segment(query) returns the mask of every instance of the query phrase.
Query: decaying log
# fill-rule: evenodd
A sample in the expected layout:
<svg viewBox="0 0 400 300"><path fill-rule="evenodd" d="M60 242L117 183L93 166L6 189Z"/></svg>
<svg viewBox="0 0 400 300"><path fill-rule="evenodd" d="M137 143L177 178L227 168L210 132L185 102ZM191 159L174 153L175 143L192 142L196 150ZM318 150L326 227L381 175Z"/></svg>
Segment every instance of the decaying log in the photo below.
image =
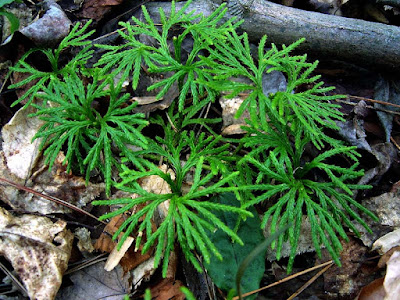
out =
<svg viewBox="0 0 400 300"><path fill-rule="evenodd" d="M266 34L271 42L278 44L289 44L303 37L307 39L298 49L308 53L317 53L321 57L344 60L362 65L387 71L400 71L400 27L337 16L305 11L280 5L264 0L228 0L228 17L236 15L245 22L239 28L247 32L250 38L257 40ZM189 11L195 9L197 13L210 14L220 5L220 0L194 0L189 7ZM158 18L158 8L162 7L167 14L170 10L170 2L151 2L146 5L152 17ZM185 2L177 2L176 9L181 8Z"/></svg>

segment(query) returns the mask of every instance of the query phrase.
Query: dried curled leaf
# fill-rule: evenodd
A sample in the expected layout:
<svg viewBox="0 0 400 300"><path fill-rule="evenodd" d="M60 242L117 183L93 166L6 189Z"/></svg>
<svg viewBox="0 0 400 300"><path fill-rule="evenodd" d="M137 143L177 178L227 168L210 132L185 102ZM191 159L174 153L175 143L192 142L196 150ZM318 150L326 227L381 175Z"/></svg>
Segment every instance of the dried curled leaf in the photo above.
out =
<svg viewBox="0 0 400 300"><path fill-rule="evenodd" d="M399 299L400 291L400 252L398 251L397 251L393 253L391 257L387 263L387 270L385 278L383 285L386 293L384 300L397 299Z"/></svg>
<svg viewBox="0 0 400 300"><path fill-rule="evenodd" d="M59 220L54 224L49 218L30 215L23 215L20 217L14 217L5 210L0 208L0 254L10 261L14 269L27 289L30 299L42 300L49 300L54 299L62 281L63 274L67 267L71 252L73 235L70 231L66 229L66 222Z"/></svg>
<svg viewBox="0 0 400 300"><path fill-rule="evenodd" d="M107 271L112 270L119 262L125 273L134 269L139 265L146 261L151 257L151 253L142 254L142 246L136 250L134 246L130 247L127 243L126 248L122 247L119 252L117 249L117 242L111 239L112 235L116 232L125 219L126 215L118 216L111 219L109 223L107 224L99 238L95 243L94 248L99 251L111 253L107 260L105 267ZM131 245L134 240L131 236L129 242ZM154 224L154 231L156 229ZM123 244L125 245L127 241Z"/></svg>
<svg viewBox="0 0 400 300"><path fill-rule="evenodd" d="M67 171L63 161L65 157L60 151L50 172L45 165L43 157L38 163L36 167L32 170L33 174L29 179L29 187L38 192L46 194L63 200L80 208L84 207L101 193L104 189L104 183L90 183L86 186L85 181L82 177L74 175ZM29 212L38 212L42 214L61 213L67 213L71 211L69 208L40 197L31 193L20 192L14 187L6 185L0 185L0 198L13 208ZM24 185L25 181L11 173L7 166L7 161L4 153L0 151L0 177L8 179L18 184Z"/></svg>
<svg viewBox="0 0 400 300"><path fill-rule="evenodd" d="M372 246L372 250L377 250L379 254L383 255L391 249L397 246L400 246L400 229L397 229L383 236L376 240Z"/></svg>
<svg viewBox="0 0 400 300"><path fill-rule="evenodd" d="M26 109L20 109L6 125L2 129L2 137L4 141L2 145L7 166L10 172L11 173L21 179L25 180L31 175L32 169L35 165L40 157L40 153L39 148L40 140L32 142L32 140L38 129L45 123L37 118L28 118L28 115L35 111L33 107L29 107Z"/></svg>

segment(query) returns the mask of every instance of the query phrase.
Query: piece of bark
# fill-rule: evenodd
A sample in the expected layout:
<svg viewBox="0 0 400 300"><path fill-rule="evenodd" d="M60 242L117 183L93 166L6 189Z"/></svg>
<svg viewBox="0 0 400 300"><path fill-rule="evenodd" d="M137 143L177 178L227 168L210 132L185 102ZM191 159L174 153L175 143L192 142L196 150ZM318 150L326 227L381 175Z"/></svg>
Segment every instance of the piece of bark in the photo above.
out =
<svg viewBox="0 0 400 300"><path fill-rule="evenodd" d="M258 40L264 35L268 35L268 41L277 44L289 44L303 37L307 38L305 42L297 50L308 53L317 53L318 57L344 60L364 66L389 71L398 71L400 67L400 27L337 16L306 11L284 6L263 0L230 0L227 5L228 9L227 17L238 16L239 20L243 20L240 30L246 31L252 40ZM198 13L208 16L221 4L221 0L195 0L189 5L188 12L194 10ZM151 17L155 20L159 19L159 8L163 8L168 16L170 9L170 2L151 2L146 5ZM178 11L186 2L179 2L175 4Z"/></svg>

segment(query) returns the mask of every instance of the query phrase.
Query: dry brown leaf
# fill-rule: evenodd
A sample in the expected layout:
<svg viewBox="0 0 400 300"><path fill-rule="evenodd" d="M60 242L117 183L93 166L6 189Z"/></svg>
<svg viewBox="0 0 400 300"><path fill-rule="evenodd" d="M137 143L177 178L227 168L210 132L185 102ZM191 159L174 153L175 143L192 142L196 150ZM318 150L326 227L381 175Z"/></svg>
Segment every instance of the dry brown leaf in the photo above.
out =
<svg viewBox="0 0 400 300"><path fill-rule="evenodd" d="M172 191L169 185L165 180L160 177L156 175L152 175L142 178L140 184L143 189L150 193L161 194L171 194ZM169 204L169 200L161 203L157 208L160 218L162 219L168 214ZM175 177L174 172L170 169L164 164L158 168L165 173L169 174L174 181ZM159 224L160 220L156 218L156 223Z"/></svg>
<svg viewBox="0 0 400 300"><path fill-rule="evenodd" d="M186 299L186 296L181 292L180 288L184 286L182 282L178 280L164 279L162 282L151 290L152 291L153 299L160 300L170 300L168 299L182 300Z"/></svg>
<svg viewBox="0 0 400 300"><path fill-rule="evenodd" d="M86 0L83 5L82 10L78 15L80 17L91 19L95 20L97 22L101 20L106 14L110 12L113 7L118 5L122 3L124 1L122 0Z"/></svg>
<svg viewBox="0 0 400 300"><path fill-rule="evenodd" d="M89 182L88 185L83 177L73 175L66 170L67 166L63 162L65 158L64 154L61 151L58 155L50 172L39 165L36 173L32 174L34 184L33 188L38 191L42 191L50 195L61 199L77 206L81 208L92 202L100 193L104 191L104 183L100 183L94 184Z"/></svg>
<svg viewBox="0 0 400 300"><path fill-rule="evenodd" d="M393 248L382 256L380 260L378 265L381 266L386 262L387 268L385 277L380 278L372 282L366 286L362 289L359 295L355 300L400 300L400 250L399 252L400 246Z"/></svg>
<svg viewBox="0 0 400 300"><path fill-rule="evenodd" d="M150 193L163 194L167 194L172 193L171 189L169 185L165 180L160 177L156 175L151 175L142 178L140 184L143 189ZM164 164L158 168L165 173L170 174L170 175L173 180L175 179L175 175L173 171L172 170L168 168L168 166Z"/></svg>
<svg viewBox="0 0 400 300"><path fill-rule="evenodd" d="M160 282L151 288L152 299L161 300L175 299L178 300L182 299L186 299L185 295L179 289L184 286L182 282L178 280L175 280L175 277L177 268L178 258L174 250L170 255L167 271L166 277Z"/></svg>
<svg viewBox="0 0 400 300"><path fill-rule="evenodd" d="M180 290L180 288L184 286L182 282L178 280L174 280L169 278L164 278L160 283L155 286L151 288L151 291L152 299L159 300L168 300L172 299L177 300L182 300L186 299L186 297Z"/></svg>
<svg viewBox="0 0 400 300"><path fill-rule="evenodd" d="M104 189L104 183L94 184L89 182L87 186L84 178L66 173L66 166L62 163L64 159L64 155L60 152L50 172L48 170L46 166L43 166L43 159L40 160L30 179L26 185L38 192L46 194L63 200L80 208L84 207L98 196ZM0 185L0 197L4 202L8 203L11 207L29 212L38 212L42 214L61 213L70 212L70 209L48 200L29 193L21 192L13 187L4 185ZM7 168L5 159L0 152L0 159L3 158L0 168L0 177L7 178L12 180L16 178ZM25 180L20 179L15 183L24 184Z"/></svg>
<svg viewBox="0 0 400 300"><path fill-rule="evenodd" d="M143 247L141 246L136 252L134 248L134 247L129 248L128 250L125 254L121 259L120 264L124 271L125 273L134 269L144 262L150 259L152 254L152 251L150 250L142 255L142 251Z"/></svg>
<svg viewBox="0 0 400 300"><path fill-rule="evenodd" d="M110 221L105 227L102 234L100 236L97 240L94 246L95 249L100 251L109 253L113 250L117 243L114 241L112 239L113 234L117 231L119 227L124 221L126 216L124 215L118 215L120 216L113 217Z"/></svg>
<svg viewBox="0 0 400 300"><path fill-rule="evenodd" d="M140 286L143 281L148 281L150 278L154 273L156 269L154 267L154 257L150 257L150 258L142 263L134 269L133 269L131 273L132 275L132 281L135 289L139 286Z"/></svg>
<svg viewBox="0 0 400 300"><path fill-rule="evenodd" d="M223 128L222 134L225 135L243 134L245 131L240 126L247 126L245 119L250 119L249 111L246 108L240 118L236 119L235 116L239 108L243 102L249 95L245 93L239 93L236 97L230 98L224 96L220 97L219 102L221 106L222 110ZM264 95L274 94L279 91L285 91L287 85L285 76L281 72L277 71L271 71L273 72L264 73L262 77L262 87ZM251 83L247 79L243 78L237 78L238 81L247 84Z"/></svg>
<svg viewBox="0 0 400 300"><path fill-rule="evenodd" d="M384 277L376 279L369 284L363 287L359 294L355 300L382 300L385 296L385 291L383 285Z"/></svg>
<svg viewBox="0 0 400 300"><path fill-rule="evenodd" d="M312 239L311 230L311 225L307 217L303 215L302 219L301 230L302 234L299 236L297 249L296 254L298 255L302 253L312 252L316 250L315 249ZM283 242L281 253L281 257L289 257L291 251L291 247L289 241ZM267 253L267 259L270 261L276 261L276 248L274 249L270 249ZM264 228L263 233L266 238L270 235L270 231L271 221L269 221Z"/></svg>
<svg viewBox="0 0 400 300"><path fill-rule="evenodd" d="M400 190L396 190L395 192L391 192L385 193L375 197L368 198L363 200L363 205L369 210L374 212L379 219L379 223L378 224L370 218L365 220L368 226L374 229L372 234L370 233L361 225L356 222L355 226L360 233L360 237L364 244L368 247L372 247L373 243L378 239L388 233L391 229L391 227L400 228L400 212L398 208L400 205ZM388 156L382 155L382 159L389 160ZM392 246L391 247L382 252L382 254L388 251Z"/></svg>
<svg viewBox="0 0 400 300"><path fill-rule="evenodd" d="M378 265L379 268L382 268L386 266L388 261L392 255L395 251L400 251L400 246L395 246L397 247L392 248L387 252L383 254L379 260Z"/></svg>
<svg viewBox="0 0 400 300"><path fill-rule="evenodd" d="M233 124L226 127L222 130L221 135L224 136L236 135L245 134L246 132L242 127L246 125L244 124Z"/></svg>
<svg viewBox="0 0 400 300"><path fill-rule="evenodd" d="M113 234L117 231L119 227L124 221L126 216L125 215L113 217L110 221L106 226L103 231L99 238L94 245L95 249L104 252L112 253L115 250L116 251L117 242L113 241L112 238ZM121 266L125 272L132 270L150 258L152 252L151 250L144 254L141 253L142 247L136 250L132 247L129 247L125 252L123 256L119 254L117 255ZM112 265L116 266L115 259L112 257L109 259L113 261ZM132 240L133 243L133 237ZM108 263L111 264L111 262Z"/></svg>
<svg viewBox="0 0 400 300"><path fill-rule="evenodd" d="M166 279L175 279L177 268L178 263L178 259L177 255L175 251L172 251L170 254L167 271L166 274Z"/></svg>
<svg viewBox="0 0 400 300"><path fill-rule="evenodd" d="M71 252L73 238L73 234L66 229L66 223L60 220L54 223L49 218L30 215L23 215L20 217L14 217L5 210L0 207L0 252L11 264L25 286L31 299L44 300L50 300L54 298L61 284L63 274L67 267Z"/></svg>
<svg viewBox="0 0 400 300"><path fill-rule="evenodd" d="M120 250L117 250L117 242L112 241L112 236L126 219L127 215L122 215L112 218L109 224L107 224L102 234L95 244L95 248L104 252L111 252L106 264L106 270L109 271L113 269L119 262L125 272L132 270L150 258L152 251L150 250L143 254L141 254L142 246L137 249L131 246L134 241L134 237L129 237L129 240L124 242ZM161 177L154 175L143 177L140 181L142 188L151 193L165 194L166 193L172 193L169 185ZM158 212L162 219L167 214L168 210L169 201L164 201L158 208ZM164 173L169 173L173 179L175 175L165 164L159 167ZM136 210L140 210L140 207L133 207L133 214ZM153 231L157 230L155 224L153 224ZM133 198L139 196L135 194L130 196ZM123 232L119 235L122 236Z"/></svg>
<svg viewBox="0 0 400 300"><path fill-rule="evenodd" d="M170 106L174 99L176 99L179 95L179 90L177 82L174 82L163 97L154 102L150 101L162 90L162 87L149 91L146 89L150 86L170 77L175 73L171 72L168 72L163 74L163 76L159 76L159 74L153 74L149 76L144 76L140 78L138 85L135 91L136 96L143 100L147 98L148 103L143 103L137 106L134 110L136 112L146 113L152 112L158 110L164 110ZM147 45L151 45L155 41L148 37L144 35L139 35L139 41Z"/></svg>
<svg viewBox="0 0 400 300"><path fill-rule="evenodd" d="M32 139L44 122L36 118L31 118L27 116L36 110L31 106L30 106L25 109L18 110L10 121L2 128L2 135L3 141L2 146L6 163L8 168L11 173L24 181L31 175L32 169L36 164L40 156L39 145L42 139L38 139L32 142Z"/></svg>
<svg viewBox="0 0 400 300"><path fill-rule="evenodd" d="M324 273L324 288L326 292L330 294L333 299L335 296L339 299L343 298L350 299L354 298L359 293L361 288L368 284L376 278L376 268L375 264L368 264L367 262L369 249L359 243L359 241L349 236L349 242L342 241L342 245L343 249L340 255L341 267L333 266ZM327 250L324 249L321 261L325 261L330 257Z"/></svg>
<svg viewBox="0 0 400 300"><path fill-rule="evenodd" d="M146 105L155 103L159 101L159 99L155 96L145 96L141 97L132 97L131 100L133 102L137 102L139 106L140 105Z"/></svg>

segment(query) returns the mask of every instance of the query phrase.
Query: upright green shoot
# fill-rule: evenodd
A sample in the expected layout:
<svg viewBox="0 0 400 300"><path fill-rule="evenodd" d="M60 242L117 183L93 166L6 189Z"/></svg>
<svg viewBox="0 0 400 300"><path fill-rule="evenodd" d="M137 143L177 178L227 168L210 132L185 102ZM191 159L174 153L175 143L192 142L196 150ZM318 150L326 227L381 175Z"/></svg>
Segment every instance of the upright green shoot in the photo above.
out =
<svg viewBox="0 0 400 300"><path fill-rule="evenodd" d="M94 29L86 34L85 32L92 22L90 21L80 28L79 28L81 24L79 22L74 26L70 32L60 43L56 49L33 49L25 53L15 66L10 68L10 71L29 74L27 78L9 86L9 88L18 88L31 83L37 82L30 87L21 97L12 104L12 107L24 100L27 100L25 107L32 103L33 100L37 93L47 86L51 85L59 79L59 76L66 76L71 72L76 72L76 70L85 65L88 60L93 54L93 50L90 50L92 44L86 39L94 33ZM50 71L42 71L27 62L28 57L36 52L40 52L45 55L50 65ZM62 67L60 67L60 58L63 51L71 47L77 47L82 48L77 54Z"/></svg>
<svg viewBox="0 0 400 300"><path fill-rule="evenodd" d="M31 116L37 116L45 122L33 139L42 138L40 146L46 157L45 163L50 163L50 169L62 147L66 147L66 152L64 163L68 163L66 171L70 171L73 165L77 164L81 172L86 175L86 180L89 181L91 173L96 167L102 171L106 185L106 190L109 194L112 183L112 166L119 168L120 163L113 154L112 148L113 144L125 157L130 158L133 163L138 164L136 158L126 145L128 144L143 148L147 147L147 140L141 133L141 129L148 124L143 114L133 114L132 111L138 103L134 102L123 108L129 97L128 93L120 97L120 86L115 87L111 78L100 80L98 71L86 71L91 75L85 79L93 81L86 86L80 77L84 75L71 72L60 80L55 81L47 87L42 87L44 93L41 95L43 102L39 104L32 104L38 111ZM108 105L107 111L102 116L93 106L96 101L104 102L100 105Z"/></svg>

